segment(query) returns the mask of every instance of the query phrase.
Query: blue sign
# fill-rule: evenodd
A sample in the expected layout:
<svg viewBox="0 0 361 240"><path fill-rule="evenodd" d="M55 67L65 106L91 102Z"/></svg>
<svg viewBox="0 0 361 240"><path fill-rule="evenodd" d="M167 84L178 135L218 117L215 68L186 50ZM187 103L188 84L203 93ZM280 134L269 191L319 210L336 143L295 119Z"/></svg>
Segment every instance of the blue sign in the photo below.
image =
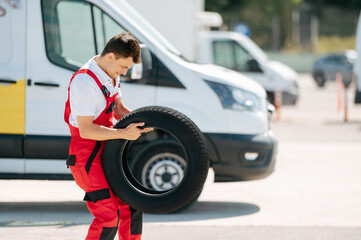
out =
<svg viewBox="0 0 361 240"><path fill-rule="evenodd" d="M250 37L250 30L248 26L246 24L242 23L238 23L234 25L233 30L233 31L241 33L249 37Z"/></svg>

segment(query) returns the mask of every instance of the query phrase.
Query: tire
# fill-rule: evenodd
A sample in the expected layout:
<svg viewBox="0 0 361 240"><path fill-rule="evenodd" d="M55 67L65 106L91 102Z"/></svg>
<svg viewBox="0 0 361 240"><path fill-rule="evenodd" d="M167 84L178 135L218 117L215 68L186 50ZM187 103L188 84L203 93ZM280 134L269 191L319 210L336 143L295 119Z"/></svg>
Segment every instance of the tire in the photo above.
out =
<svg viewBox="0 0 361 240"><path fill-rule="evenodd" d="M123 139L112 140L106 141L103 153L103 166L106 177L111 188L116 195L127 204L136 209L149 213L154 213L158 214L172 212L183 207L196 198L203 186L207 176L209 165L209 156L205 138L195 124L187 117L178 111L164 107L154 106L141 108L134 111L118 122L114 128L124 128L131 123L138 122L145 122L146 127L153 127L167 132L179 143L178 150L182 149L185 164L184 175L182 180L172 188L165 190L158 190L146 187L141 182L136 172L132 172L126 156L125 158L127 146L130 141ZM159 142L150 144L159 146ZM174 145L170 144L171 148L174 149Z"/></svg>
<svg viewBox="0 0 361 240"><path fill-rule="evenodd" d="M196 203L199 197L200 196L203 189L203 187L193 200L191 200L191 201L181 208L176 210L176 211L170 213L180 213L184 212L190 208L190 207Z"/></svg>
<svg viewBox="0 0 361 240"><path fill-rule="evenodd" d="M150 189L161 191L169 190L177 186L184 175L184 171L186 168L185 154L178 142L172 139L161 139L152 142L144 146L135 156L131 161L131 170L135 178L144 186ZM202 188L194 199L181 208L171 213L180 213L185 211L191 207L195 203L201 194Z"/></svg>
<svg viewBox="0 0 361 240"><path fill-rule="evenodd" d="M325 83L326 83L326 79L323 73L316 73L315 75L314 73L314 78L318 87L324 87Z"/></svg>
<svg viewBox="0 0 361 240"><path fill-rule="evenodd" d="M186 167L185 155L181 146L177 141L165 139L161 139L149 143L142 148L134 157L131 161L130 168L133 175L142 185L152 190L159 191L164 191L169 190L177 186L183 178Z"/></svg>

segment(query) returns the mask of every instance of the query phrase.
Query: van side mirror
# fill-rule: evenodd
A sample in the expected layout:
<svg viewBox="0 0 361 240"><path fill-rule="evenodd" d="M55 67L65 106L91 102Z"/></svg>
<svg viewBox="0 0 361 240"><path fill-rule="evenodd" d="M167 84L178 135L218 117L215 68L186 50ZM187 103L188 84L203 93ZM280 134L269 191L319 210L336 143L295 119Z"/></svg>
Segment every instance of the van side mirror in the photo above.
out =
<svg viewBox="0 0 361 240"><path fill-rule="evenodd" d="M138 64L133 64L132 68L128 70L128 72L126 76L126 80L129 81L135 80L136 81L142 80L146 81L150 78L152 69L152 56L150 50L143 44L141 44L141 62Z"/></svg>
<svg viewBox="0 0 361 240"><path fill-rule="evenodd" d="M141 62L138 64L134 64L131 69L130 76L131 80L138 80L142 78L143 72L143 63Z"/></svg>
<svg viewBox="0 0 361 240"><path fill-rule="evenodd" d="M145 80L145 81L150 78L152 69L152 56L150 51L145 44L141 44L141 63L133 65L131 75L131 80Z"/></svg>
<svg viewBox="0 0 361 240"><path fill-rule="evenodd" d="M248 62L249 70L252 72L263 72L263 70L261 68L259 63L254 59L250 59Z"/></svg>

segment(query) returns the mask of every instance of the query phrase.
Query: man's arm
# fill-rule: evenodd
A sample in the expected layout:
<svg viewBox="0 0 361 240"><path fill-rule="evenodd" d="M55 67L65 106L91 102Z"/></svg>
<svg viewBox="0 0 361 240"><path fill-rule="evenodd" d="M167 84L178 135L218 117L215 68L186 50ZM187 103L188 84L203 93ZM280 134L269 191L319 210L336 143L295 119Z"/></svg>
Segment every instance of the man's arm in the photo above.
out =
<svg viewBox="0 0 361 240"><path fill-rule="evenodd" d="M108 140L113 139L119 139L136 140L140 136L142 132L147 132L147 130L138 128L138 126L143 126L144 122L137 123L133 123L129 124L126 128L122 129L114 129L99 125L93 123L94 116L77 116L77 119L79 131L82 138L95 140L100 141Z"/></svg>
<svg viewBox="0 0 361 240"><path fill-rule="evenodd" d="M121 98L116 98L115 103L114 116L116 120L119 120L131 112L131 110L123 104Z"/></svg>
<svg viewBox="0 0 361 240"><path fill-rule="evenodd" d="M114 117L118 120L122 118L126 115L130 113L131 111L130 109L123 104L121 98L117 98L115 102L115 106L116 106L114 110ZM149 132L154 130L154 128L145 128L144 127L143 132Z"/></svg>

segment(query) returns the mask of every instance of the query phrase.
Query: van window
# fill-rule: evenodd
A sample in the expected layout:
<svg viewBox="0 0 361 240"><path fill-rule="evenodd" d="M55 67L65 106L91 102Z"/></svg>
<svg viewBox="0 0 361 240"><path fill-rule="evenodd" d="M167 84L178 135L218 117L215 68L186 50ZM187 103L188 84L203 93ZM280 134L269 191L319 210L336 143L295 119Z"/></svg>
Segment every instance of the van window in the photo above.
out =
<svg viewBox="0 0 361 240"><path fill-rule="evenodd" d="M97 7L93 6L93 10L95 27L96 38L97 48L97 53L101 53L101 52L105 46L108 40L117 34L122 33L120 32L125 32L125 29L122 27L115 21L105 13Z"/></svg>
<svg viewBox="0 0 361 240"><path fill-rule="evenodd" d="M85 61L96 54L93 36L92 19L91 8L90 4L86 4L79 2L73 2L63 1L58 3L56 9L58 21L59 35L60 44L58 45L62 48L58 50L60 56L64 57L68 62L72 62L78 66L82 66Z"/></svg>
<svg viewBox="0 0 361 240"><path fill-rule="evenodd" d="M237 42L228 40L217 40L213 41L213 45L214 63L221 66L238 71L243 72L250 71L249 61L251 58L247 51L240 46Z"/></svg>
<svg viewBox="0 0 361 240"><path fill-rule="evenodd" d="M116 34L126 31L116 22L104 12L93 4L83 1L61 0L42 0L42 8L47 56L52 63L71 70L76 71L83 65L93 56L101 53L107 41Z"/></svg>

